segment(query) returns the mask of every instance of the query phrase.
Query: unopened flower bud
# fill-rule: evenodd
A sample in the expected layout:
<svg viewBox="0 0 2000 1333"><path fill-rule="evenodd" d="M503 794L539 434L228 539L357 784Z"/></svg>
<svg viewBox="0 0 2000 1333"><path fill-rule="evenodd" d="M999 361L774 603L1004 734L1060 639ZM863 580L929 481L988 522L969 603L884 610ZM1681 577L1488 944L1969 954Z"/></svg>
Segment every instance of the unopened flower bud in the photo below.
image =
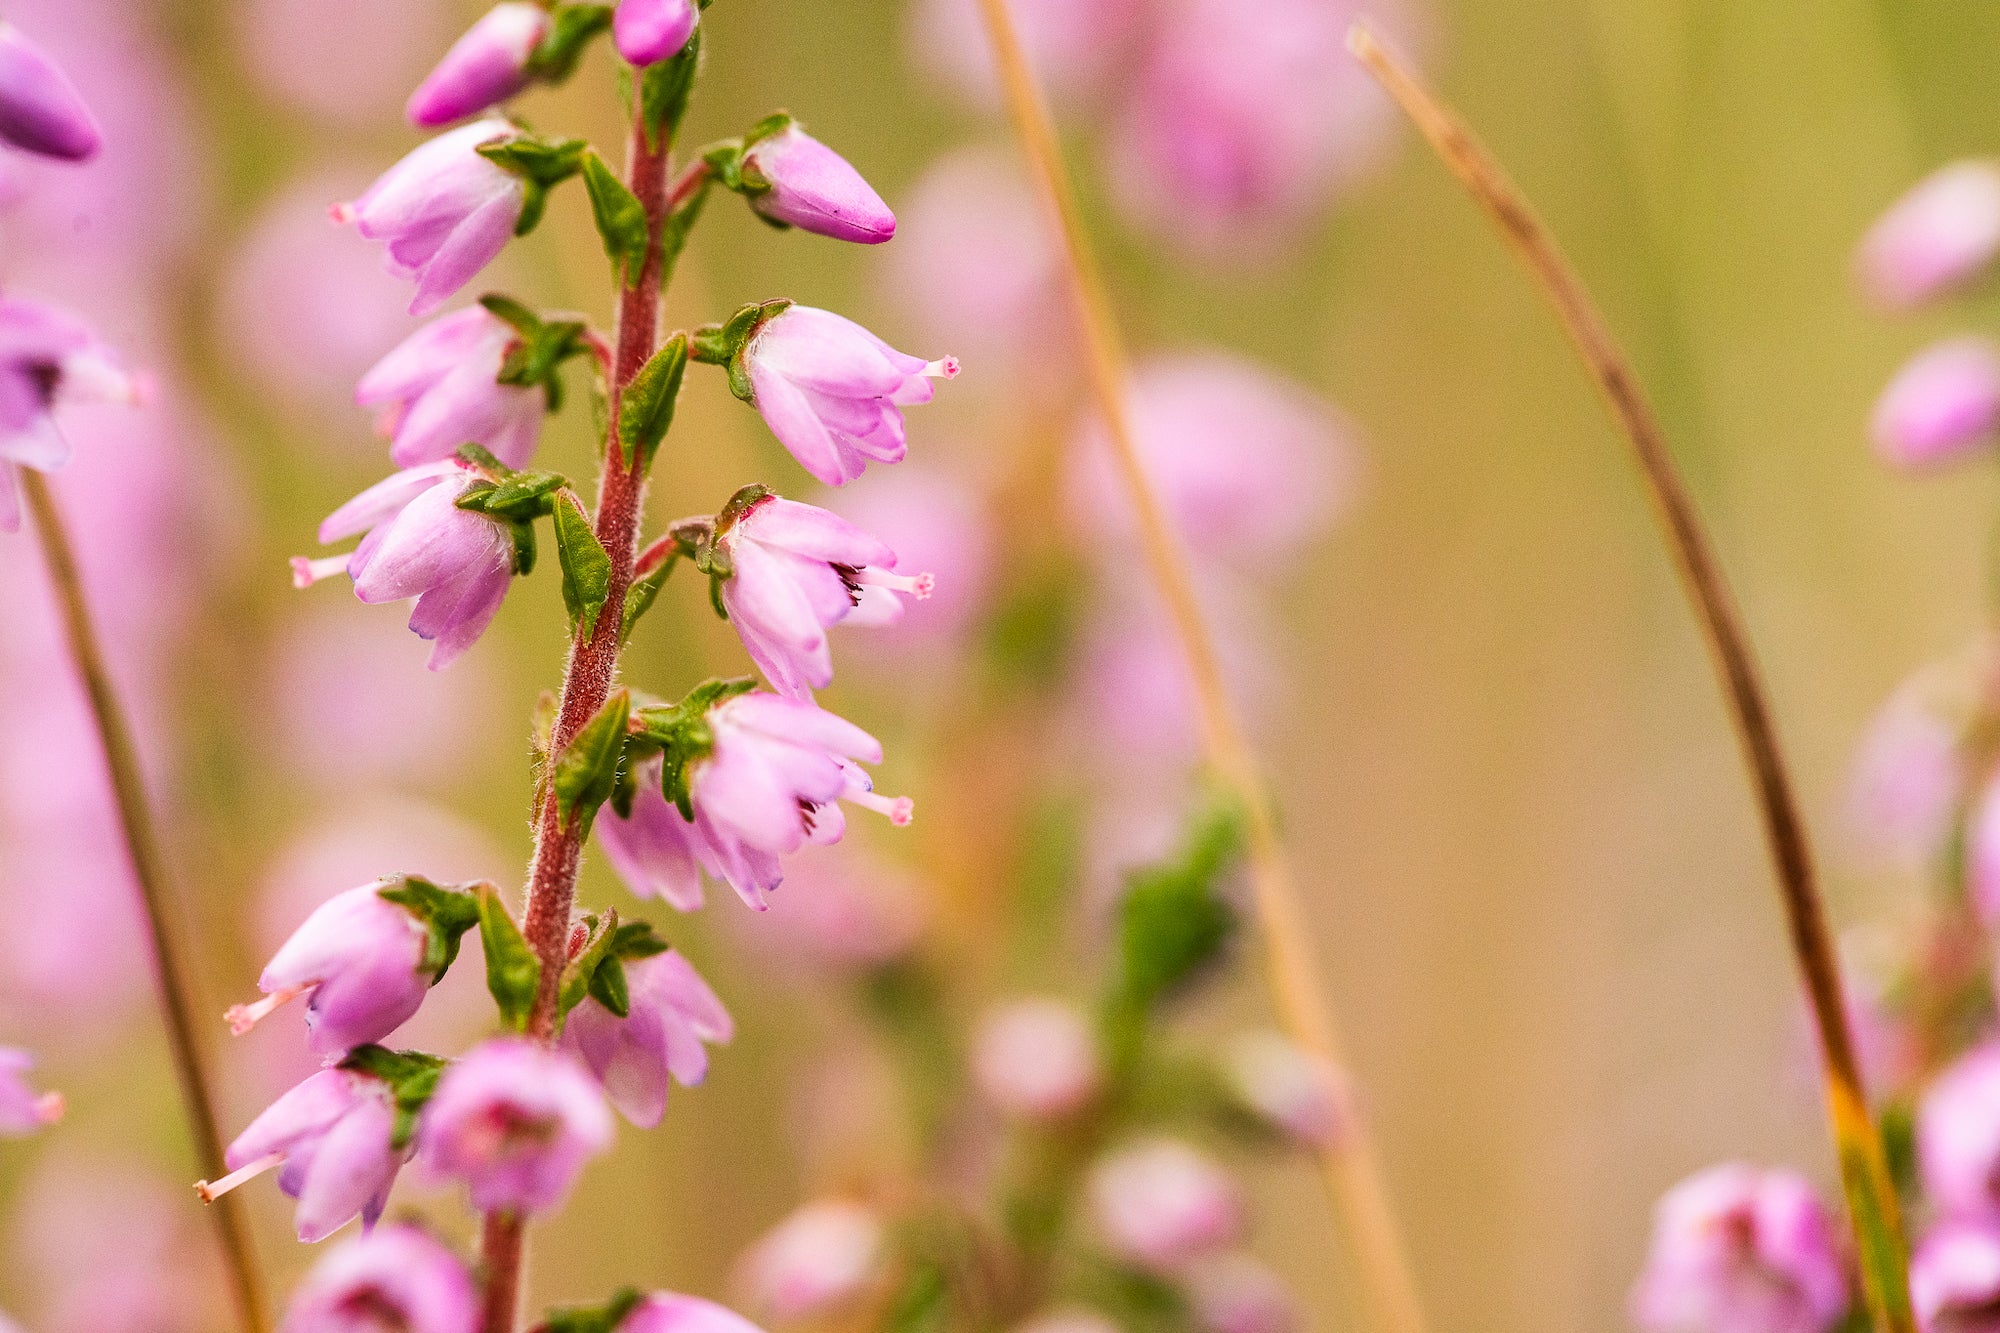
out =
<svg viewBox="0 0 2000 1333"><path fill-rule="evenodd" d="M1182 1142L1158 1137L1120 1149L1091 1169L1088 1192L1098 1226L1110 1248L1128 1262L1159 1273L1174 1272L1203 1257L1224 1250L1236 1240L1243 1226L1243 1204L1234 1178L1217 1162Z"/></svg>
<svg viewBox="0 0 2000 1333"><path fill-rule="evenodd" d="M1991 442L2000 423L2000 348L1982 337L1968 336L1943 341L1918 352L1893 378L1880 396L1874 411L1872 430L1878 452L1887 461L1903 467L1917 467L1951 461Z"/></svg>
<svg viewBox="0 0 2000 1333"><path fill-rule="evenodd" d="M744 178L753 188L750 205L766 219L829 238L864 244L878 244L894 238L897 219L877 193L844 158L794 124L751 145L741 161Z"/></svg>
<svg viewBox="0 0 2000 1333"><path fill-rule="evenodd" d="M58 1092L35 1092L25 1077L33 1065L33 1058L28 1052L14 1048L0 1047L0 1137L19 1137L31 1134L59 1120L64 1112L64 1100Z"/></svg>
<svg viewBox="0 0 2000 1333"><path fill-rule="evenodd" d="M1229 1052L1227 1066L1234 1088L1244 1104L1279 1131L1302 1144L1322 1147L1333 1142L1348 1124L1347 1091L1336 1069L1276 1033L1255 1033L1238 1040Z"/></svg>
<svg viewBox="0 0 2000 1333"><path fill-rule="evenodd" d="M419 1150L428 1169L437 1175L465 1180L475 1209L485 1212L504 1210L532 1213L555 1209L567 1197L585 1162L610 1146L615 1127L599 1087L572 1055L517 1038L498 1038L483 1043L446 1071L427 1107L418 1132Z"/></svg>
<svg viewBox="0 0 2000 1333"><path fill-rule="evenodd" d="M101 145L101 134L87 106L62 70L43 52L12 25L0 19L0 140L28 152L69 161L83 161L95 156Z"/></svg>
<svg viewBox="0 0 2000 1333"><path fill-rule="evenodd" d="M634 66L645 67L673 57L685 48L698 23L699 13L695 0L621 0L614 15L613 38L619 53Z"/></svg>
<svg viewBox="0 0 2000 1333"><path fill-rule="evenodd" d="M810 1318L833 1311L857 1297L869 1284L881 1256L884 1230L880 1216L862 1204L843 1200L820 1200L801 1207L752 1245L741 1259L739 1271L743 1285L752 1296L756 1309L781 1322Z"/></svg>
<svg viewBox="0 0 2000 1333"><path fill-rule="evenodd" d="M1946 165L1913 187L1875 223L1858 249L1855 266L1867 294L1886 308L1905 309L1922 304L1973 281L2000 255L2000 170L1987 161L1969 160Z"/></svg>
<svg viewBox="0 0 2000 1333"><path fill-rule="evenodd" d="M511 0L496 6L471 27L454 45L410 97L406 110L410 122L420 127L437 127L488 109L517 95L531 82L530 60L553 26L551 14L539 5Z"/></svg>
<svg viewBox="0 0 2000 1333"><path fill-rule="evenodd" d="M1030 999L1007 1004L986 1015L975 1036L973 1071L979 1090L992 1104L1008 1113L1032 1120L1055 1120L1076 1112L1094 1096L1101 1084L1101 1062L1096 1037L1086 1019L1073 1005L1049 999Z"/></svg>
<svg viewBox="0 0 2000 1333"><path fill-rule="evenodd" d="M1991 1220L1949 1219L1934 1227L1917 1246L1911 1261L1909 1284L1913 1307L1924 1333L1990 1333L1996 1326L1995 1310L2000 1307L2000 1229Z"/></svg>
<svg viewBox="0 0 2000 1333"><path fill-rule="evenodd" d="M310 1048L322 1056L337 1056L356 1047L382 1040L416 1012L437 976L424 966L428 934L425 925L407 909L382 897L379 885L366 885L334 896L313 912L275 954L258 981L265 1000L231 1009L225 1018L239 1035L281 1006L303 996L307 998L305 1020Z"/></svg>
<svg viewBox="0 0 2000 1333"><path fill-rule="evenodd" d="M408 1333L475 1333L479 1320L478 1293L470 1273L459 1259L419 1227L401 1224L383 1227L338 1246L307 1274L293 1297L278 1333L350 1333L357 1328L376 1327L404 1330Z"/></svg>

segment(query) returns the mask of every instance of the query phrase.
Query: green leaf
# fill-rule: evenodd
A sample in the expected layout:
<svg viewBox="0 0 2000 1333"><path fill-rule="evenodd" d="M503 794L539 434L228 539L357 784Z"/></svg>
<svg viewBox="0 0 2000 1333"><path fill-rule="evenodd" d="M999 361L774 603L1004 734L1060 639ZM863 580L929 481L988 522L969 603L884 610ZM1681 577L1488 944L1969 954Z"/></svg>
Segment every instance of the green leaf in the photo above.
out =
<svg viewBox="0 0 2000 1333"><path fill-rule="evenodd" d="M638 1289L629 1287L619 1291L605 1305L590 1307L567 1307L550 1311L541 1328L541 1333L615 1333L644 1299Z"/></svg>
<svg viewBox="0 0 2000 1333"><path fill-rule="evenodd" d="M365 1045L350 1052L338 1067L381 1079L389 1086L395 1111L390 1146L399 1151L408 1146L414 1135L418 1117L430 1098L448 1063L440 1057L417 1051L393 1051L378 1045Z"/></svg>
<svg viewBox="0 0 2000 1333"><path fill-rule="evenodd" d="M558 995L557 1022L559 1026L575 1006L589 994L596 971L606 963L616 936L618 922L615 910L608 908L603 916L586 916L585 921L589 933L587 946L566 966Z"/></svg>
<svg viewBox="0 0 2000 1333"><path fill-rule="evenodd" d="M484 447L474 442L468 442L457 449L456 456L473 468L485 474L496 483L514 475L514 471Z"/></svg>
<svg viewBox="0 0 2000 1333"><path fill-rule="evenodd" d="M592 530L589 520L573 497L565 495L557 498L554 508L555 529L560 563L563 571L563 595L573 631L587 640L594 634L598 615L608 598L612 563Z"/></svg>
<svg viewBox="0 0 2000 1333"><path fill-rule="evenodd" d="M525 472L513 474L484 497L483 512L512 521L526 521L549 514L555 506L550 497L568 484L566 477L550 472Z"/></svg>
<svg viewBox="0 0 2000 1333"><path fill-rule="evenodd" d="M600 3L573 3L561 5L554 14L551 30L530 57L527 70L538 81L559 85L569 78L590 42L609 28L613 19L614 5Z"/></svg>
<svg viewBox="0 0 2000 1333"><path fill-rule="evenodd" d="M652 456L670 429L688 358L689 343L685 333L675 333L628 382L618 400L618 434L627 465L637 461L642 469L650 464Z"/></svg>
<svg viewBox="0 0 2000 1333"><path fill-rule="evenodd" d="M516 575L524 577L532 574L537 558L535 530L531 522L513 521L508 524L513 545L513 570Z"/></svg>
<svg viewBox="0 0 2000 1333"><path fill-rule="evenodd" d="M668 581L680 557L678 552L668 553L653 569L636 578L628 589L623 609L620 636L621 643L627 641L640 618L649 610Z"/></svg>
<svg viewBox="0 0 2000 1333"><path fill-rule="evenodd" d="M588 994L610 1012L621 1019L630 1015L629 989L622 960L613 957L604 959L593 972L588 983Z"/></svg>
<svg viewBox="0 0 2000 1333"><path fill-rule="evenodd" d="M587 827L599 807L612 796L618 779L630 714L630 692L622 689L614 692L555 760L553 779L560 816L566 825Z"/></svg>
<svg viewBox="0 0 2000 1333"><path fill-rule="evenodd" d="M951 1326L952 1303L949 1278L942 1265L927 1258L914 1265L884 1316L881 1327L884 1333L942 1333Z"/></svg>
<svg viewBox="0 0 2000 1333"><path fill-rule="evenodd" d="M537 314L524 304L502 293L489 293L479 297L479 304L525 337L531 337L540 329L542 322Z"/></svg>
<svg viewBox="0 0 2000 1333"><path fill-rule="evenodd" d="M700 63L703 31L698 25L685 47L674 56L647 67L640 75L640 108L649 146L657 148L663 137L670 141L677 131L686 111Z"/></svg>
<svg viewBox="0 0 2000 1333"><path fill-rule="evenodd" d="M541 965L493 886L482 886L478 896L480 935L486 961L488 987L504 1023L515 1032L525 1032L540 983Z"/></svg>
<svg viewBox="0 0 2000 1333"><path fill-rule="evenodd" d="M559 395L557 372L563 362L587 350L585 337L586 326L582 320L567 319L544 322L530 335L526 335L508 349L496 377L497 383L524 387L541 384L549 396L551 412Z"/></svg>
<svg viewBox="0 0 2000 1333"><path fill-rule="evenodd" d="M637 282L644 263L650 240L647 215L643 204L593 150L584 154L582 170L596 225L614 269L628 286Z"/></svg>
<svg viewBox="0 0 2000 1333"><path fill-rule="evenodd" d="M476 895L468 889L441 886L420 877L406 875L387 882L378 892L382 898L403 907L419 920L426 930L426 945L421 967L432 974L432 985L440 980L458 955L463 935L478 923L479 911Z"/></svg>
<svg viewBox="0 0 2000 1333"><path fill-rule="evenodd" d="M479 146L477 152L504 169L546 189L561 183L580 172L588 144L582 139L551 141L524 133Z"/></svg>

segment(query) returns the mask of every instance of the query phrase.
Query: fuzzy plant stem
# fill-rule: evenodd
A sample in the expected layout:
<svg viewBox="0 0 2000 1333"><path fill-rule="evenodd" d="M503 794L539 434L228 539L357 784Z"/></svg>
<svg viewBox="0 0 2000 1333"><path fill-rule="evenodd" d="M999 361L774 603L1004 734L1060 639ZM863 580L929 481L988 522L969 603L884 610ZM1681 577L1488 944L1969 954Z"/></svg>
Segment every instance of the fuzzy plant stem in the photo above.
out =
<svg viewBox="0 0 2000 1333"><path fill-rule="evenodd" d="M1110 431L1117 468L1135 506L1147 565L1169 609L1194 682L1207 761L1241 806L1246 821L1249 867L1274 1012L1292 1040L1332 1065L1339 1064L1340 1047L1300 898L1279 838L1269 793L1226 693L1217 654L1194 593L1187 557L1139 460L1124 394L1125 370L1117 324L1068 180L1051 115L1027 62L1006 0L980 0L1011 120L1060 234L1091 387ZM1355 1257L1372 1326L1386 1333L1422 1333L1425 1323L1414 1279L1393 1217L1369 1132L1358 1114L1317 1155L1325 1185Z"/></svg>
<svg viewBox="0 0 2000 1333"><path fill-rule="evenodd" d="M643 460L627 461L619 444L619 418L625 387L658 349L664 261L662 238L674 196L669 177L670 135L664 131L651 141L636 118L629 142L626 184L647 210L648 246L639 275L620 290L609 378L610 407L593 532L611 561L607 597L592 632L573 637L548 752L559 756L608 699L617 672L625 598L633 577L645 483ZM562 819L552 784L547 784L536 819L536 844L527 888L524 935L541 963L539 987L526 1029L529 1037L546 1043L554 1037L559 986L567 959L572 913L585 829ZM487 1215L482 1227L482 1257L486 1272L482 1333L512 1333L516 1327L524 1242L524 1224L516 1214Z"/></svg>
<svg viewBox="0 0 2000 1333"><path fill-rule="evenodd" d="M1482 206L1540 286L1631 444L1709 645L1741 742L1770 845L1793 947L1815 1019L1831 1123L1870 1308L1877 1328L1895 1333L1915 1330L1907 1286L1907 1254L1897 1198L1879 1134L1873 1125L1844 1006L1839 964L1826 919L1808 837L1743 621L1652 407L1586 288L1517 187L1463 123L1365 25L1355 25L1348 45L1403 108L1449 170Z"/></svg>
<svg viewBox="0 0 2000 1333"><path fill-rule="evenodd" d="M160 845L131 728L114 690L90 612L71 543L53 493L41 472L19 469L26 501L39 539L74 661L85 690L106 759L123 837L141 895L159 990L160 1008L194 1147L204 1175L213 1180L225 1172L223 1145L202 1048L196 1036L193 1015L198 1011ZM241 1326L247 1333L266 1333L266 1319L262 1278L240 1199L232 1195L219 1198L212 1210Z"/></svg>

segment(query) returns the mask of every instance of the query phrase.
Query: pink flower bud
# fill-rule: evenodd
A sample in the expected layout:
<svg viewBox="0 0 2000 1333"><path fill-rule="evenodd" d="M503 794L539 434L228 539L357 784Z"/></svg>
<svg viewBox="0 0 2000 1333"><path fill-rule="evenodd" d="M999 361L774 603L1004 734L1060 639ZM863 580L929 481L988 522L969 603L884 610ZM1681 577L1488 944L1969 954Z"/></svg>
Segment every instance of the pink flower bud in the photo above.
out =
<svg viewBox="0 0 2000 1333"><path fill-rule="evenodd" d="M387 271L418 284L408 311L413 315L431 314L497 256L510 239L526 205L526 182L478 153L478 147L515 135L515 128L505 120L490 117L445 133L412 151L381 176L357 201L333 208L335 221L353 224L364 238L384 243Z"/></svg>
<svg viewBox="0 0 2000 1333"><path fill-rule="evenodd" d="M699 13L695 0L621 0L614 15L613 38L619 53L634 66L645 67L675 56L685 48L698 23Z"/></svg>
<svg viewBox="0 0 2000 1333"><path fill-rule="evenodd" d="M358 1216L371 1228L385 1209L392 1186L409 1151L392 1146L395 1114L388 1085L378 1078L335 1067L315 1073L282 1096L254 1120L230 1146L224 1158L232 1175L197 1187L208 1202L274 1166L280 1166L279 1187L298 1202L296 1226L300 1241L315 1244Z"/></svg>
<svg viewBox="0 0 2000 1333"><path fill-rule="evenodd" d="M71 161L83 161L95 156L101 145L101 132L78 92L58 66L13 25L0 20L0 140L31 153Z"/></svg>
<svg viewBox="0 0 2000 1333"><path fill-rule="evenodd" d="M497 1038L481 1044L445 1072L419 1123L418 1142L421 1157L432 1174L466 1181L473 1206L480 1211L510 1210L531 1213L553 1210L566 1199L585 1162L610 1147L615 1127L598 1085L572 1055L519 1038Z"/></svg>
<svg viewBox="0 0 2000 1333"><path fill-rule="evenodd" d="M1909 1276L1911 1300L1923 1333L1994 1333L2000 1326L1995 1310L2000 1307L2000 1231L1989 1221L1955 1219L1942 1222L1925 1235L1913 1255Z"/></svg>
<svg viewBox="0 0 2000 1333"><path fill-rule="evenodd" d="M733 1036L733 1022L719 999L683 955L671 952L622 962L629 993L629 1015L622 1019L589 997L568 1015L561 1042L597 1075L611 1103L637 1127L657 1126L664 1112L669 1078L685 1087L701 1082L707 1072L708 1056L704 1043L727 1043Z"/></svg>
<svg viewBox="0 0 2000 1333"><path fill-rule="evenodd" d="M2000 1216L2000 1043L1989 1043L1965 1054L1931 1084L1919 1108L1917 1135L1918 1158L1927 1196L1935 1205L1949 1213Z"/></svg>
<svg viewBox="0 0 2000 1333"><path fill-rule="evenodd" d="M351 577L357 598L371 604L416 598L409 628L434 646L429 669L442 670L476 642L497 613L514 576L515 550L510 533L497 520L457 507L456 501L478 480L476 472L452 460L405 469L364 492L332 514L319 529L322 544L367 532L352 556L317 560L293 559L294 585L301 587L343 572Z"/></svg>
<svg viewBox="0 0 2000 1333"><path fill-rule="evenodd" d="M1290 1291L1276 1273L1245 1254L1228 1254L1197 1264L1187 1277L1189 1295L1201 1327L1211 1333L1290 1333L1300 1325L1299 1311Z"/></svg>
<svg viewBox="0 0 2000 1333"><path fill-rule="evenodd" d="M399 1223L350 1240L328 1253L307 1275L294 1295L278 1333L350 1333L370 1326L399 1329L407 1333L476 1333L479 1317L478 1294L470 1273L457 1257L418 1227Z"/></svg>
<svg viewBox="0 0 2000 1333"><path fill-rule="evenodd" d="M927 573L913 577L891 573L897 557L886 545L824 509L766 495L717 537L717 546L729 556L734 573L721 585L721 599L750 656L777 692L801 700L832 682L832 662L824 630L844 620L861 605L864 589L881 589L889 605L873 607L891 620L901 615L899 593L921 599L929 596L932 580Z"/></svg>
<svg viewBox="0 0 2000 1333"><path fill-rule="evenodd" d="M1082 1014L1073 1005L1049 999L1030 999L1007 1004L986 1015L974 1038L973 1073L980 1091L990 1103L1010 1114L1033 1120L1056 1120L1076 1112L1098 1092L1103 1074L1096 1036Z"/></svg>
<svg viewBox="0 0 2000 1333"><path fill-rule="evenodd" d="M1255 1033L1240 1040L1230 1049L1227 1066L1234 1088L1243 1102L1279 1131L1303 1145L1324 1146L1333 1143L1349 1124L1348 1092L1339 1074L1323 1061L1275 1033Z"/></svg>
<svg viewBox="0 0 2000 1333"><path fill-rule="evenodd" d="M837 314L794 305L768 321L750 342L746 356L754 404L771 430L806 470L827 485L843 485L859 477L869 461L899 463L907 450L902 406L929 402L933 395L932 379L956 377L958 365L952 357L931 363L897 352L867 330Z"/></svg>
<svg viewBox="0 0 2000 1333"><path fill-rule="evenodd" d="M1918 183L1881 217L1864 239L1856 253L1857 274L1866 293L1884 307L1901 310L1923 304L1977 279L2000 252L2000 171L1986 161L1968 160L1947 165Z"/></svg>
<svg viewBox="0 0 2000 1333"><path fill-rule="evenodd" d="M793 124L753 144L743 157L742 168L746 183L764 187L749 196L752 208L769 220L833 239L876 245L894 238L897 220L882 199L844 158Z"/></svg>
<svg viewBox="0 0 2000 1333"><path fill-rule="evenodd" d="M1889 463L1912 468L1952 461L1991 443L2000 420L2000 349L1984 338L1969 336L1942 341L1917 353L1888 384L1876 404L1871 428L1878 452Z"/></svg>
<svg viewBox="0 0 2000 1333"><path fill-rule="evenodd" d="M29 1135L59 1120L64 1112L64 1100L58 1092L37 1093L27 1082L26 1075L33 1066L33 1057L27 1052L16 1048L0 1047L0 1137L19 1137Z"/></svg>
<svg viewBox="0 0 2000 1333"><path fill-rule="evenodd" d="M319 1055L333 1057L386 1037L416 1012L436 977L423 967L427 929L410 911L380 896L378 884L343 891L314 910L274 956L258 981L266 1000L230 1010L227 1018L239 1035L279 1007L301 996L309 996L306 1008L307 1043Z"/></svg>
<svg viewBox="0 0 2000 1333"><path fill-rule="evenodd" d="M550 13L537 4L512 2L497 5L467 31L411 96L405 109L410 122L421 127L436 127L486 110L517 95L530 84L529 61L554 24Z"/></svg>
<svg viewBox="0 0 2000 1333"><path fill-rule="evenodd" d="M700 1298L672 1293L655 1293L650 1295L618 1325L617 1333L763 1333L754 1324L722 1306Z"/></svg>
<svg viewBox="0 0 2000 1333"><path fill-rule="evenodd" d="M1674 1333L1694 1328L1764 1333L1823 1333L1843 1315L1849 1304L1848 1280L1833 1220L1808 1183L1791 1172L1761 1170L1744 1164L1725 1164L1700 1172L1669 1191L1658 1204L1649 1259L1632 1296L1633 1317L1645 1330Z"/></svg>
<svg viewBox="0 0 2000 1333"><path fill-rule="evenodd" d="M71 445L54 420L54 410L63 404L102 401L137 402L143 395L142 385L121 368L114 353L80 322L63 311L31 301L0 297L0 531L16 531L20 513L15 470L23 466L46 472L61 468L71 459Z"/></svg>
<svg viewBox="0 0 2000 1333"><path fill-rule="evenodd" d="M1236 1183L1222 1165L1176 1139L1155 1138L1123 1148L1096 1164L1089 1177L1089 1196L1098 1227L1110 1248L1129 1263L1158 1272L1173 1272L1231 1245L1243 1229L1243 1206Z"/></svg>
<svg viewBox="0 0 2000 1333"><path fill-rule="evenodd" d="M378 431L392 440L391 461L404 468L448 460L466 443L479 444L512 468L524 468L536 449L548 403L543 386L502 384L497 380L507 353L519 339L514 329L482 307L474 306L434 320L403 341L362 378L354 391L358 405L381 408Z"/></svg>
<svg viewBox="0 0 2000 1333"><path fill-rule="evenodd" d="M814 1318L833 1311L855 1299L867 1288L883 1252L883 1225L877 1214L865 1205L843 1200L820 1200L803 1206L754 1243L739 1262L740 1281L753 1296L754 1308L780 1322Z"/></svg>

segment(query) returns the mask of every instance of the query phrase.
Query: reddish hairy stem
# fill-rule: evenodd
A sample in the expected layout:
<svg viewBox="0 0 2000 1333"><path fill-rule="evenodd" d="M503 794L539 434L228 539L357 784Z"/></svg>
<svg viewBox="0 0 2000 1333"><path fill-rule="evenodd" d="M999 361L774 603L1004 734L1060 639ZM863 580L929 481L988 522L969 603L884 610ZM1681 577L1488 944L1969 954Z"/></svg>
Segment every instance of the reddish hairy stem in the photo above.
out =
<svg viewBox="0 0 2000 1333"><path fill-rule="evenodd" d="M573 638L549 748L550 756L561 754L609 697L617 672L625 598L634 575L645 480L642 463L623 458L618 424L624 388L658 349L663 258L662 235L673 204L668 175L670 138L662 133L651 146L636 120L628 146L627 184L647 211L649 245L637 279L621 289L610 372L610 425L604 449L594 532L611 563L607 598L590 635ZM552 789L545 792L536 815L536 846L527 888L524 935L541 962L540 982L526 1031L531 1038L547 1043L554 1035L559 983L566 960L584 830L562 821ZM486 1269L483 1333L512 1333L516 1327L525 1227L517 1215L489 1214L483 1224L482 1254Z"/></svg>

